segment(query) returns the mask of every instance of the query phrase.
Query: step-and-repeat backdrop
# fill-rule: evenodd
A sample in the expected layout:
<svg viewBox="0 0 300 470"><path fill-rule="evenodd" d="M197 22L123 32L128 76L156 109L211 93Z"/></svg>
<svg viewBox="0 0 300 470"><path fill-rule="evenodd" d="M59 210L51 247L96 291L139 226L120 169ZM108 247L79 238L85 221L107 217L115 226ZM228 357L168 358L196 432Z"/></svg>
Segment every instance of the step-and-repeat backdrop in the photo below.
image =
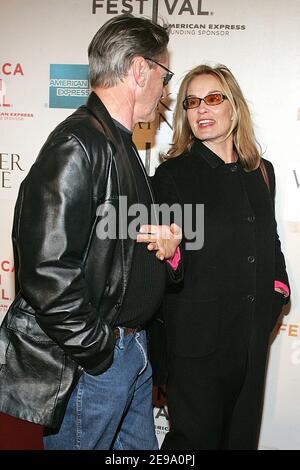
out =
<svg viewBox="0 0 300 470"><path fill-rule="evenodd" d="M87 77L87 47L93 35L106 20L117 14L128 13L154 18L158 16L171 25L170 52L170 69L176 73L170 84L168 101L160 105L156 121L150 125L142 124L136 127L134 136L148 171L152 175L158 164L158 151L167 149L171 140L172 114L179 84L186 71L200 63L223 63L231 69L237 78L249 103L255 125L256 134L266 157L274 163L277 179L277 219L293 292L292 305L276 335L271 349L260 443L260 449L300 449L300 262L300 27L300 4L298 0L150 0L22 0L1 0L0 89L0 321L14 297L14 267L10 236L14 205L20 183L27 173L44 141L54 126L85 101L89 93ZM168 414L166 406L154 409L157 433L160 443L168 429ZM159 399L163 401L163 391L159 390Z"/></svg>

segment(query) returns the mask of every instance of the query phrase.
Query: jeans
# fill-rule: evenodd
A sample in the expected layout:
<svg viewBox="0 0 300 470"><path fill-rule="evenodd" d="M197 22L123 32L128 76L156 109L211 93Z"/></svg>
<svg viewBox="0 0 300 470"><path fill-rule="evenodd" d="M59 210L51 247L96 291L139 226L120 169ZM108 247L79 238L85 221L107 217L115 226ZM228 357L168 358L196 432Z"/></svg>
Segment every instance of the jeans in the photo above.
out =
<svg viewBox="0 0 300 470"><path fill-rule="evenodd" d="M50 435L44 437L44 449L52 450L158 450L158 444L155 434L152 401L152 370L147 358L146 332L144 330L124 336L124 330L120 327L120 337L116 342L113 365L101 375L93 376L83 372L69 400L63 422L58 433Z"/></svg>

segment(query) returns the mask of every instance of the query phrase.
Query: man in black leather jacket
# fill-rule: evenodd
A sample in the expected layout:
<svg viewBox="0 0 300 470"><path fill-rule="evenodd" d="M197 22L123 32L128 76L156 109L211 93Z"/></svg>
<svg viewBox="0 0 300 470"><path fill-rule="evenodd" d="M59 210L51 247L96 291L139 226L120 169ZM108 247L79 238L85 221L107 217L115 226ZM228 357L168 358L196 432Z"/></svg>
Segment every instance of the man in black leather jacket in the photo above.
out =
<svg viewBox="0 0 300 470"><path fill-rule="evenodd" d="M181 264L178 259L179 230L177 226L166 227L145 224L135 238L123 232L130 220L120 206L125 197L128 209L138 203L150 210L153 198L147 175L132 140L132 130L136 122L153 122L160 97L165 96L165 87L173 74L168 69L168 31L146 19L121 14L105 23L95 35L89 47L90 80L92 91L86 105L79 108L52 132L20 188L14 216L13 237L16 271L17 295L1 327L0 338L0 411L45 426L48 434L43 441L46 449L157 449L151 401L151 367L148 362L145 327L160 303L167 276L175 282L181 278ZM116 223L108 236L103 227L112 220Z"/></svg>

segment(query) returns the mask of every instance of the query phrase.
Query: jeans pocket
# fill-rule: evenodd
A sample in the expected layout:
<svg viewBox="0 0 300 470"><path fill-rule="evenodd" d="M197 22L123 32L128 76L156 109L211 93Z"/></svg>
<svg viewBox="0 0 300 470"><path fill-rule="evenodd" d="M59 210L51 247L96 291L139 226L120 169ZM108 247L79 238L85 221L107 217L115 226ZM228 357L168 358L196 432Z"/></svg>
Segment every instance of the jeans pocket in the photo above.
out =
<svg viewBox="0 0 300 470"><path fill-rule="evenodd" d="M141 354L143 363L138 375L139 375L147 368L148 362L147 346L145 333L143 330L143 332L135 334L135 340L139 350Z"/></svg>

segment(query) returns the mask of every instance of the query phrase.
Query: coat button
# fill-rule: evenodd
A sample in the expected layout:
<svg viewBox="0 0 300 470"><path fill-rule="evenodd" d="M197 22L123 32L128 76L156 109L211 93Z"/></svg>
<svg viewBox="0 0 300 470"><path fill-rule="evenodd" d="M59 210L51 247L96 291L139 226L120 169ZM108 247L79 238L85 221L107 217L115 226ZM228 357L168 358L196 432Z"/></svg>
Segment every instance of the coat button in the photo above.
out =
<svg viewBox="0 0 300 470"><path fill-rule="evenodd" d="M232 165L231 168L231 172L236 172L238 168L238 166L236 165Z"/></svg>
<svg viewBox="0 0 300 470"><path fill-rule="evenodd" d="M254 263L255 261L255 257L253 256L248 256L248 258L247 258L249 263Z"/></svg>
<svg viewBox="0 0 300 470"><path fill-rule="evenodd" d="M247 300L252 303L253 302L255 301L255 296L251 295L247 295Z"/></svg>
<svg viewBox="0 0 300 470"><path fill-rule="evenodd" d="M248 215L247 220L249 223L253 223L255 220L255 216L249 216Z"/></svg>
<svg viewBox="0 0 300 470"><path fill-rule="evenodd" d="M116 309L114 310L119 310L121 305L121 303L119 302L117 302L114 307Z"/></svg>

